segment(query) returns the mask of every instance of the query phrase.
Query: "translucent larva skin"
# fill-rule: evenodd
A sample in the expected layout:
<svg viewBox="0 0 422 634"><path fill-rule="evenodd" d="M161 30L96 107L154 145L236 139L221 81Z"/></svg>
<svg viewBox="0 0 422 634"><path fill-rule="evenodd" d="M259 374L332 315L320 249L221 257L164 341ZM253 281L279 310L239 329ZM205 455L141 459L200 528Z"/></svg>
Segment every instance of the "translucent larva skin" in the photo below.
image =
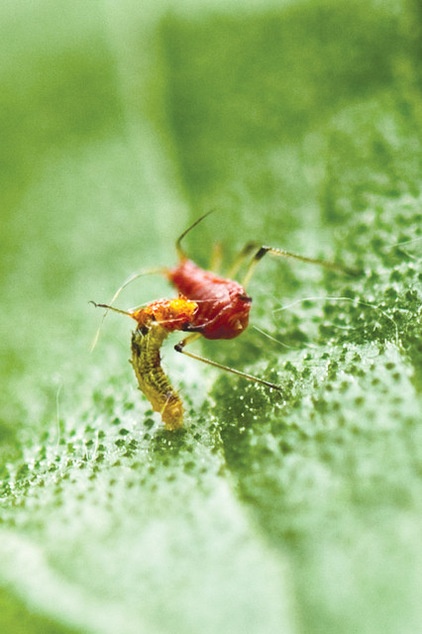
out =
<svg viewBox="0 0 422 634"><path fill-rule="evenodd" d="M157 300L143 308L133 311L131 315L137 322L138 326L132 335L132 357L131 362L138 381L139 388L149 400L154 411L159 412L165 425L168 430L175 430L183 427L183 404L177 392L172 386L167 376L162 369L160 350L164 341L170 333L180 329L183 325L192 323L197 309L197 303L182 297L169 300Z"/></svg>
<svg viewBox="0 0 422 634"><path fill-rule="evenodd" d="M150 402L154 411L159 412L167 429L174 430L183 427L183 407L181 399L161 367L160 349L169 332L161 324L156 323L147 328L135 330L132 335L132 357L131 361L140 389Z"/></svg>

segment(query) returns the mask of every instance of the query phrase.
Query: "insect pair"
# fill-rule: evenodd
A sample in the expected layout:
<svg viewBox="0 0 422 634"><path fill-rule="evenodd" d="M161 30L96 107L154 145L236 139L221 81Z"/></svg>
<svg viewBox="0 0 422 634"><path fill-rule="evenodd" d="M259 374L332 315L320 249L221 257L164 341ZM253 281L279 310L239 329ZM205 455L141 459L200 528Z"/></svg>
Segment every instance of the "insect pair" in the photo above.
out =
<svg viewBox="0 0 422 634"><path fill-rule="evenodd" d="M140 389L150 402L153 410L160 413L166 428L170 430L179 429L183 424L183 406L180 396L171 384L161 365L160 349L168 334L178 331L189 333L175 347L176 351L200 361L276 390L281 390L281 386L226 366L186 350L186 346L202 336L208 339L231 339L237 337L248 327L252 299L245 291L256 266L266 254L293 259L348 273L355 273L334 263L306 257L269 246L260 246L253 242L247 243L236 259L228 277L222 277L201 268L188 258L182 247L182 241L189 232L212 212L208 212L200 217L180 235L176 242L176 250L180 261L175 268L160 268L135 274L120 287L109 304L100 304L93 302L95 306L104 308L110 310L129 316L137 322L136 328L132 334L132 356L131 361ZM179 293L177 298L155 300L145 306L124 311L116 308L112 305L122 290L131 282L145 273L159 273L165 275ZM250 258L241 284L234 279L244 261Z"/></svg>

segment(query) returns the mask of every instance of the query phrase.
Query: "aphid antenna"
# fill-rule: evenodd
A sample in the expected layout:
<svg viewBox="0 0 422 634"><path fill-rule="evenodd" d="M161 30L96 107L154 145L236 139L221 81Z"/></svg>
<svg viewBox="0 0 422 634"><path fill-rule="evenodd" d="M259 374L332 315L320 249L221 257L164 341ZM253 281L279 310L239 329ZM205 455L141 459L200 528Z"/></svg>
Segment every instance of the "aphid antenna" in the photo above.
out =
<svg viewBox="0 0 422 634"><path fill-rule="evenodd" d="M92 300L91 299L89 303L93 304L96 308L104 308L108 311L112 311L121 314L132 317L132 313L131 312L126 310L120 309L111 305L102 303L98 303Z"/></svg>
<svg viewBox="0 0 422 634"><path fill-rule="evenodd" d="M422 238L420 237L416 237L418 238L409 239L404 241L398 242L393 243L388 245L387 246L392 249L396 247L402 246L410 244L415 243L422 241Z"/></svg>
<svg viewBox="0 0 422 634"><path fill-rule="evenodd" d="M186 259L187 257L181 245L183 240L189 232L193 229L207 217L216 211L216 208L213 208L201 216L185 230L183 232L177 239L175 244L177 253L180 259Z"/></svg>
<svg viewBox="0 0 422 634"><path fill-rule="evenodd" d="M99 339L100 334L105 318L110 310L124 314L130 315L131 313L114 308L113 304L120 295L123 290L134 281L139 278L147 275L158 274L166 275L169 270L165 267L155 267L157 268L146 269L134 274L130 275L127 279L116 291L108 304L99 304L93 301L90 302L96 307L103 307L106 309L103 315L99 326L97 330L90 348L91 353L94 350Z"/></svg>
<svg viewBox="0 0 422 634"><path fill-rule="evenodd" d="M420 256L415 254L411 253L402 247L410 246L422 241L422 237L418 237L402 241L387 245L389 250L392 251L395 249L400 248L401 252L405 254L409 259L418 262L420 261Z"/></svg>
<svg viewBox="0 0 422 634"><path fill-rule="evenodd" d="M115 312L129 316L132 316L130 312L119 309L111 305L107 304L97 303L91 300L89 303L93 304L96 307L104 308L106 309L103 315L99 326L97 330L91 345L90 348L90 352L93 352L99 339L99 337L105 317L106 317L109 311Z"/></svg>
<svg viewBox="0 0 422 634"><path fill-rule="evenodd" d="M252 328L259 333L270 340L284 348L288 349L289 350L298 350L301 349L297 346L291 346L276 338L269 333L263 329L254 325L253 324Z"/></svg>
<svg viewBox="0 0 422 634"><path fill-rule="evenodd" d="M281 312L289 309L298 304L308 301L323 301L346 302L367 307L378 312L391 322L395 330L395 335L396 345L399 346L399 333L398 326L395 320L377 305L372 303L359 300L345 296L331 296L319 297L314 297L302 298L282 307L274 309L273 313Z"/></svg>
<svg viewBox="0 0 422 634"><path fill-rule="evenodd" d="M164 267L155 267L157 268L146 269L136 273L131 274L127 279L117 290L108 304L112 305L117 298L118 298L122 291L134 281L139 278L145 276L149 275L158 274L164 275L168 274L168 268Z"/></svg>

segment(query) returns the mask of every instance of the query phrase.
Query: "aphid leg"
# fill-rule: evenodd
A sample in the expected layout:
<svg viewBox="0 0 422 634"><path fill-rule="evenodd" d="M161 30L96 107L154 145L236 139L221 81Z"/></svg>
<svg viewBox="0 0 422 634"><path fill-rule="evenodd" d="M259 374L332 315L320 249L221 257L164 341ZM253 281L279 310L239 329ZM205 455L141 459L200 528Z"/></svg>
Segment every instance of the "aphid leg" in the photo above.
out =
<svg viewBox="0 0 422 634"><path fill-rule="evenodd" d="M212 251L210 261L210 270L216 273L220 272L222 268L223 255L221 243L217 242L212 245Z"/></svg>
<svg viewBox="0 0 422 634"><path fill-rule="evenodd" d="M290 252L275 247L253 245L253 243L249 243L244 250L246 254L252 250L254 246L258 249L250 262L243 280L241 284L245 287L249 282L257 265L267 253L275 256L294 259L307 263L313 264L342 273L344 273L355 276L359 274L358 270L349 268L333 262L307 257Z"/></svg>
<svg viewBox="0 0 422 634"><path fill-rule="evenodd" d="M175 350L195 360L200 361L224 371L229 372L247 380L258 383L279 391L283 389L282 386L269 382L249 374L219 363L191 352L185 351L185 346L194 341L200 337L200 333L195 333L190 335L174 346Z"/></svg>
<svg viewBox="0 0 422 634"><path fill-rule="evenodd" d="M227 278L235 278L239 270L246 259L251 256L252 253L256 252L258 245L254 242L247 243L236 257L232 265L227 274Z"/></svg>

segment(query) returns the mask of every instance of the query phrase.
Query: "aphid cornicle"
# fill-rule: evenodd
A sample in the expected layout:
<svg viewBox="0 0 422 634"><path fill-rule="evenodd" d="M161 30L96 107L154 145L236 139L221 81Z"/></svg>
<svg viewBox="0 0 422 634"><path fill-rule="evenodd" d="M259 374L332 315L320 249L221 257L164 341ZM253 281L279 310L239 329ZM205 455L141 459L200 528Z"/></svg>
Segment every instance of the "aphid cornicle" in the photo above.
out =
<svg viewBox="0 0 422 634"><path fill-rule="evenodd" d="M277 248L248 243L240 253L228 277L221 277L198 266L186 256L181 246L182 239L211 212L208 212L195 221L176 241L179 264L172 269L162 268L135 274L118 290L109 304L93 304L130 316L138 323L132 335L132 363L140 389L150 402L153 410L159 412L167 429L174 430L183 426L183 404L177 392L172 386L161 366L160 350L164 341L170 333L177 331L190 333L175 346L175 350L195 359L276 390L281 390L281 386L223 365L185 350L186 345L201 336L210 339L231 339L237 337L248 327L252 298L246 293L246 287L258 262L268 253L277 256L292 258L350 274L357 272L333 263L294 254ZM125 286L130 282L144 274L157 272L166 276L180 294L177 298L156 300L143 307L126 311L115 308L112 304ZM233 279L245 258L252 256L241 285Z"/></svg>

